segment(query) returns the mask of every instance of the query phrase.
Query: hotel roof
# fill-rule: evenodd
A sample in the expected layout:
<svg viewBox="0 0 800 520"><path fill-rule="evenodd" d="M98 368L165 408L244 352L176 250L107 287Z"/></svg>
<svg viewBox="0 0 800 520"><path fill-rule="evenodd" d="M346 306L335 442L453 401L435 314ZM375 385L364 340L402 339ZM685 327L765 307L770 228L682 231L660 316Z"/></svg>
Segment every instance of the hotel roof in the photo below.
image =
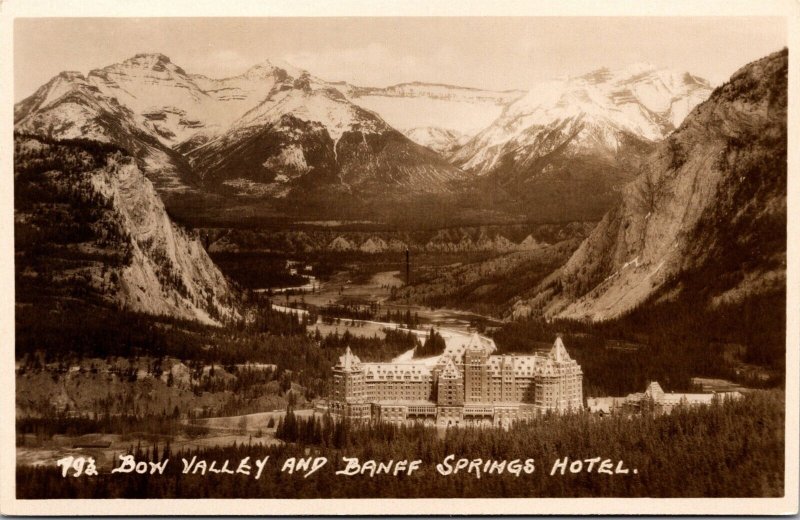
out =
<svg viewBox="0 0 800 520"><path fill-rule="evenodd" d="M359 369L361 363L359 358L353 354L349 346L347 346L344 355L339 357L339 362L335 368L350 371Z"/></svg>
<svg viewBox="0 0 800 520"><path fill-rule="evenodd" d="M477 333L472 333L466 342L460 341L446 341L447 345L442 355L444 357L448 357L452 358L458 362L461 362L464 354L467 349L479 349L485 351L488 355L496 350L496 345L492 339L482 336Z"/></svg>

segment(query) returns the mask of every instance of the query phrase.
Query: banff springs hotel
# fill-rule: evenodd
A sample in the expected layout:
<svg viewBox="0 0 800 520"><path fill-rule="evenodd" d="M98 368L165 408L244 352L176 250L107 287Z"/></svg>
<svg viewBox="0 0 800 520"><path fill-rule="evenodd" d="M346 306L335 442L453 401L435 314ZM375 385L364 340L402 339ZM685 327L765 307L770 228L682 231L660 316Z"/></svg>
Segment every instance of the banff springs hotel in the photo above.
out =
<svg viewBox="0 0 800 520"><path fill-rule="evenodd" d="M492 355L496 347L491 339L474 334L459 342L449 342L443 354L433 363L414 361L382 363L363 363L348 348L334 368L334 388L328 407L331 413L353 419L374 419L397 423L418 420L444 426L454 426L470 423L504 425L519 419L529 419L547 410L564 411L582 409L582 368L568 355L560 336L547 354L521 355Z"/></svg>

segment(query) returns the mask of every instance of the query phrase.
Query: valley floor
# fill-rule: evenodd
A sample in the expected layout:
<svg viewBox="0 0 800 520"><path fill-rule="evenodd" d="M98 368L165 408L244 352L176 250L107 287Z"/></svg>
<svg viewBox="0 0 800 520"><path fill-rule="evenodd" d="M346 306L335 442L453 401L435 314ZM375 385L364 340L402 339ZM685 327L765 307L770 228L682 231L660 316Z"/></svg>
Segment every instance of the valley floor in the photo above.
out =
<svg viewBox="0 0 800 520"><path fill-rule="evenodd" d="M275 435L277 422L285 417L286 409L234 416L179 421L188 428L183 433L172 435L131 431L125 434L103 433L94 433L79 435L56 434L49 438L32 434L18 435L16 451L17 465L43 467L52 466L55 461L67 456L78 456L93 457L99 465L111 467L117 464L119 455L130 452L134 446L163 448L168 445L170 449L188 451L216 447L227 447L235 445L269 446L283 443ZM315 415L314 409L299 409L293 411L297 416L306 418Z"/></svg>

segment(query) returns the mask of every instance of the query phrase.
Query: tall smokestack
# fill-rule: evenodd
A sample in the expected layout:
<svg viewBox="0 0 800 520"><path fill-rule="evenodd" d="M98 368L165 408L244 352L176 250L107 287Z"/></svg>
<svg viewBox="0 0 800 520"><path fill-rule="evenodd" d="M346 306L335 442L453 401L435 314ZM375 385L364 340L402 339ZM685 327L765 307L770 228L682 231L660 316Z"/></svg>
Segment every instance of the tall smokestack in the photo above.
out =
<svg viewBox="0 0 800 520"><path fill-rule="evenodd" d="M405 251L406 265L406 285L410 285L410 252L408 248L407 247Z"/></svg>

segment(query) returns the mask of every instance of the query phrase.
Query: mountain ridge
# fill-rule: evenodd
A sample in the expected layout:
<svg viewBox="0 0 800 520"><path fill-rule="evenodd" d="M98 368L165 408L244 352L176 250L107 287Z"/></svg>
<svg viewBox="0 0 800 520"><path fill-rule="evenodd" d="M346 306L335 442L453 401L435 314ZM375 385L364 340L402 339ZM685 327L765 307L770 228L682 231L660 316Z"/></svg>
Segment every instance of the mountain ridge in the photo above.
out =
<svg viewBox="0 0 800 520"><path fill-rule="evenodd" d="M555 131L563 135L574 135L589 140L599 137L607 149L615 149L619 144L616 133L628 133L652 141L661 140L681 122L691 107L712 91L707 82L698 80L693 75L654 68L644 69L635 66L615 71L603 68L563 80L554 80L540 83L516 101L506 106L498 120L470 141L452 157L454 162L481 175L491 172L494 166L506 156L537 139L544 133ZM579 122L590 122L600 135L593 135L587 129L578 127ZM537 148L523 157L514 157L514 163L539 153Z"/></svg>
<svg viewBox="0 0 800 520"><path fill-rule="evenodd" d="M233 182L231 194L285 196L289 191L316 182L340 184L346 189L381 182L390 187L434 192L447 189L448 182L464 177L457 169L415 144L384 122L378 115L350 102L341 92L307 72L293 67L282 68L270 61L259 63L240 75L217 80L188 73L163 54L141 54L83 75L59 75L15 107L16 130L56 138L88 137L128 148L148 162L148 170L160 171L179 190L190 191L192 183L202 184L209 179ZM261 154L250 162L237 151L240 139L247 139L259 131L267 142L293 142L292 152L288 156L280 150L266 157ZM180 174L189 160L196 175L190 181ZM125 133L138 136L147 144L133 143ZM106 121L118 122L122 130L101 124ZM339 165L339 156L359 158ZM76 112L82 116L82 125L75 126ZM389 170L385 175L376 175L378 167ZM205 168L210 162L214 167L211 176Z"/></svg>
<svg viewBox="0 0 800 520"><path fill-rule="evenodd" d="M15 130L55 138L86 137L116 144L132 152L173 212L190 220L198 207L214 220L230 205L248 205L254 213L276 214L309 202L323 216L326 207L339 206L341 215L360 214L379 204L405 208L422 194L449 204L479 206L481 211L501 211L544 221L597 220L613 203L652 143L635 124L621 128L598 124L615 105L610 101L593 112L585 110L587 101L574 93L549 92L550 97L568 96L567 116L547 125L519 132L499 148L486 140L520 107L530 106L538 91L494 91L423 82L408 82L381 88L328 82L294 66L274 60L264 60L236 76L218 79L189 73L161 53L145 53L88 73L59 75L15 106ZM628 71L640 91L646 74L703 86L693 75L645 70ZM607 83L608 69L599 69L579 77L582 87ZM472 211L454 206L452 213Z"/></svg>
<svg viewBox="0 0 800 520"><path fill-rule="evenodd" d="M740 302L752 295L780 291L785 281L786 253L786 147L787 53L786 49L744 66L691 112L676 131L663 141L646 161L636 180L626 187L621 203L610 210L564 266L533 291L538 294L524 298L516 304L515 315L541 313L546 316L600 321L619 317L648 302L673 301L689 291L703 297L694 304L712 307L726 301Z"/></svg>

